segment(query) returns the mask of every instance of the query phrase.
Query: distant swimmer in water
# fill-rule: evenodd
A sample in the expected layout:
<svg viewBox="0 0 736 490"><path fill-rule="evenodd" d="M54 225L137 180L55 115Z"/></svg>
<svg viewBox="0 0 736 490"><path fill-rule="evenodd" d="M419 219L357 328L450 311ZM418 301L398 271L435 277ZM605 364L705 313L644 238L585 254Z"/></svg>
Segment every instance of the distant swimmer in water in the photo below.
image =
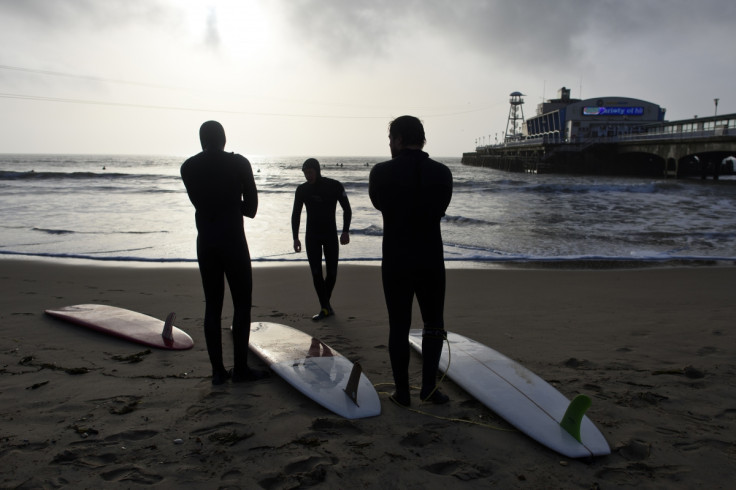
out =
<svg viewBox="0 0 736 490"><path fill-rule="evenodd" d="M306 206L307 215L305 239L307 256L320 306L320 311L311 318L315 321L333 315L334 311L330 303L332 293L336 283L339 253L335 213L338 201L343 211L343 226L339 241L343 246L350 243L349 231L352 215L349 200L342 184L336 180L321 176L320 164L315 158L309 158L304 163L302 168L306 181L296 189L291 220L294 252L301 252L302 245L299 239L299 231L302 208ZM326 273L323 278L322 263L323 252L325 261Z"/></svg>
<svg viewBox="0 0 736 490"><path fill-rule="evenodd" d="M226 140L223 126L215 121L207 121L200 127L200 140L203 151L185 161L181 167L181 175L190 199L196 210L195 217L198 232L197 243L197 256L205 297L204 331L207 349L212 368L212 384L219 385L232 378L233 383L260 379L266 376L267 372L251 369L247 362L251 317L252 295L252 273L250 256L243 225L243 215L254 219L258 206L258 196L250 162L242 155L224 152ZM221 318L224 299L224 282L226 278L228 283L234 307L232 330L234 349L234 369L226 370L223 360L221 332Z"/></svg>

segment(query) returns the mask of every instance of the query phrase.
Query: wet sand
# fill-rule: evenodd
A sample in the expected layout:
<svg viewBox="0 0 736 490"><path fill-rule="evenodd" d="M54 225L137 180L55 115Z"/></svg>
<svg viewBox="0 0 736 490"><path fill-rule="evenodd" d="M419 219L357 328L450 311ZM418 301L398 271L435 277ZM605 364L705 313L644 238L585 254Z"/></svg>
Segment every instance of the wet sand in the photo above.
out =
<svg viewBox="0 0 736 490"><path fill-rule="evenodd" d="M253 321L281 322L311 334L360 364L381 395L382 415L370 419L345 420L309 400L274 375L260 382L212 387L202 328L204 304L197 268L68 265L44 261L0 260L0 410L3 418L0 448L1 488L111 487L284 488L534 488L728 488L736 476L736 347L735 335L736 267L695 267L601 270L500 269L448 270L446 328L484 343L527 366L570 398L582 392L594 400L588 414L609 441L613 454L588 461L568 460L521 434L450 381L441 382L452 402L442 406L419 405L418 390L413 392L413 411L393 405L387 398L393 387L387 349L388 327L378 266L341 265L333 303L337 315L315 323L310 318L318 309L307 266L255 267ZM177 311L176 325L192 335L196 345L190 351L161 351L116 339L44 316L43 309L81 303L103 303L136 310L163 319L169 311ZM413 352L410 370L414 385L420 381L420 357ZM226 365L232 362L230 338L225 334ZM222 326L229 325L232 311L227 298Z"/></svg>

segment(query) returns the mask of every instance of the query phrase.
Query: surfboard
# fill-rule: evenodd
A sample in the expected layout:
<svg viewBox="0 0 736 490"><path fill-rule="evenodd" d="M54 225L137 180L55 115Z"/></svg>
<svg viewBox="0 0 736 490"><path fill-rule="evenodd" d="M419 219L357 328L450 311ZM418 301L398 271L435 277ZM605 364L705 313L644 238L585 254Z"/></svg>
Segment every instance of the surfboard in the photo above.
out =
<svg viewBox="0 0 736 490"><path fill-rule="evenodd" d="M447 343L444 347L440 361L440 370L461 387L520 431L553 450L570 458L583 458L610 454L610 447L601 432L584 413L590 405L590 399L581 394L572 402L555 388L527 368L489 347L461 335L448 332L449 354ZM411 346L421 354L422 329L412 329L409 337Z"/></svg>
<svg viewBox="0 0 736 490"><path fill-rule="evenodd" d="M46 309L45 314L94 330L140 344L161 349L180 350L190 349L193 345L193 340L188 334L173 325L175 315L171 312L165 321L134 311L108 305L92 304L80 304L56 309Z"/></svg>
<svg viewBox="0 0 736 490"><path fill-rule="evenodd" d="M311 399L329 410L345 418L352 419L376 416L380 414L381 408L379 397L373 385L362 371L358 363L354 364L334 349L321 341L297 329L284 325L266 322L253 322L251 326L249 348L275 372L292 386Z"/></svg>

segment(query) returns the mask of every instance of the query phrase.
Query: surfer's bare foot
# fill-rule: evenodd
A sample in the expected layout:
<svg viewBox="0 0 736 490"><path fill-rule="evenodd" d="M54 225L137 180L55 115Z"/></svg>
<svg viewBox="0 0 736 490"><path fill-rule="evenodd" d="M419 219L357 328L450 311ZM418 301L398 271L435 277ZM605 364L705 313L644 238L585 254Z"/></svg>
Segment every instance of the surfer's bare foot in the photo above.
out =
<svg viewBox="0 0 736 490"><path fill-rule="evenodd" d="M232 372L227 370L223 370L214 372L212 376L212 385L220 385L224 383L231 378Z"/></svg>
<svg viewBox="0 0 736 490"><path fill-rule="evenodd" d="M399 405L405 407L410 407L411 403L410 396L408 392L403 392L395 391L389 398L390 400Z"/></svg>
<svg viewBox="0 0 736 490"><path fill-rule="evenodd" d="M449 402L449 397L441 392L436 388L431 391L429 395L425 396L424 393L420 394L420 399L424 402L430 402L434 404L443 404Z"/></svg>
<svg viewBox="0 0 736 490"><path fill-rule="evenodd" d="M269 372L264 370L260 370L249 368L243 372L234 372L232 376L232 383L238 383L247 382L260 380L269 377Z"/></svg>
<svg viewBox="0 0 736 490"><path fill-rule="evenodd" d="M312 319L313 321L317 321L332 315L333 314L330 310L326 308L322 308L319 313L313 316Z"/></svg>

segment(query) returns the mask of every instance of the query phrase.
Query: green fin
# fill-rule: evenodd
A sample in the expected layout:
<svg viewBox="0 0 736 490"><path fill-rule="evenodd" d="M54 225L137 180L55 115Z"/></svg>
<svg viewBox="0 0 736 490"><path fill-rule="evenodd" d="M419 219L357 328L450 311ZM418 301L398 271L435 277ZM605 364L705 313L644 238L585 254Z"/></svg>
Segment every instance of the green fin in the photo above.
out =
<svg viewBox="0 0 736 490"><path fill-rule="evenodd" d="M580 429L583 416L592 403L589 397L581 394L576 396L567 408L560 425L577 440L581 443Z"/></svg>

